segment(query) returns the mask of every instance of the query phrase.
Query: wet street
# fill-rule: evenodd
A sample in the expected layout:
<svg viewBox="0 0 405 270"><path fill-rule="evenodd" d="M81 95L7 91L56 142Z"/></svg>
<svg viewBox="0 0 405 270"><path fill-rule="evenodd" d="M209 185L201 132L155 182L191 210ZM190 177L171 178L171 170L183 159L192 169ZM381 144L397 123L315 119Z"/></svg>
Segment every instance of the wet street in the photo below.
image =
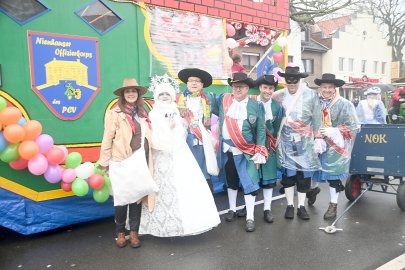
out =
<svg viewBox="0 0 405 270"><path fill-rule="evenodd" d="M296 217L292 220L287 220L283 217L286 205L285 198L276 194L272 206L275 219L273 224L264 224L261 199L258 195L255 214L256 232L246 233L244 229L245 222L242 218L230 223L225 222L221 215L222 223L216 228L202 235L176 238L157 238L149 236L141 236L142 248L134 249L129 246L120 249L115 246L113 218L105 219L67 227L52 231L29 236L24 236L0 227L0 269L118 269L190 269L194 270L225 269L284 269L311 270L318 269L341 270L366 270L373 269L390 270L405 269L405 213L397 207L395 195L372 192L368 192L337 222L336 227L344 229L333 234L328 234L318 228L332 224L323 220L323 215L327 208L329 193L327 185L321 185L322 190L314 206L306 208L311 218L308 222L301 220ZM227 198L225 193L215 194L217 206L221 214L226 212ZM349 204L343 193L339 198L338 215ZM240 196L239 205L244 204Z"/></svg>

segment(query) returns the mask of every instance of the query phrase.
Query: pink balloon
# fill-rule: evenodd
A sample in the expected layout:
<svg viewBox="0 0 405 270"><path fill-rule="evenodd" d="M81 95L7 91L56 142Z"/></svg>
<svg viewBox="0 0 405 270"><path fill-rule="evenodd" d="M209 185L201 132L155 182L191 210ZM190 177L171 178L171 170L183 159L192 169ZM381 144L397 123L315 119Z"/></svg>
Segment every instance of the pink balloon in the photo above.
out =
<svg viewBox="0 0 405 270"><path fill-rule="evenodd" d="M277 52L273 54L273 58L276 62L280 62L282 61L284 56L282 52Z"/></svg>
<svg viewBox="0 0 405 270"><path fill-rule="evenodd" d="M28 169L32 174L37 175L41 175L45 173L48 167L48 163L46 159L42 154L38 154L37 156L32 159L28 161Z"/></svg>
<svg viewBox="0 0 405 270"><path fill-rule="evenodd" d="M28 160L26 160L20 157L18 160L13 161L9 163L9 166L15 170L22 170L26 168L27 168L28 164Z"/></svg>
<svg viewBox="0 0 405 270"><path fill-rule="evenodd" d="M58 165L49 165L47 169L44 174L45 179L50 183L57 183L61 180L62 176L62 174L61 167Z"/></svg>
<svg viewBox="0 0 405 270"><path fill-rule="evenodd" d="M236 31L234 27L230 24L226 24L226 28L227 36L231 37L235 35Z"/></svg>
<svg viewBox="0 0 405 270"><path fill-rule="evenodd" d="M69 169L65 169L62 175L62 181L66 183L70 183L74 181L76 177L76 173L75 169L67 168Z"/></svg>
<svg viewBox="0 0 405 270"><path fill-rule="evenodd" d="M68 151L66 147L62 145L56 145L58 146L54 146L61 149L64 153L64 160L65 160L68 154Z"/></svg>
<svg viewBox="0 0 405 270"><path fill-rule="evenodd" d="M51 147L51 149L46 153L46 157L48 161L49 164L61 164L65 159L64 153L62 149L57 147Z"/></svg>
<svg viewBox="0 0 405 270"><path fill-rule="evenodd" d="M54 140L53 139L50 135L46 134L42 134L36 138L35 141L38 145L40 150L40 153L45 153L49 151L53 145L54 144Z"/></svg>

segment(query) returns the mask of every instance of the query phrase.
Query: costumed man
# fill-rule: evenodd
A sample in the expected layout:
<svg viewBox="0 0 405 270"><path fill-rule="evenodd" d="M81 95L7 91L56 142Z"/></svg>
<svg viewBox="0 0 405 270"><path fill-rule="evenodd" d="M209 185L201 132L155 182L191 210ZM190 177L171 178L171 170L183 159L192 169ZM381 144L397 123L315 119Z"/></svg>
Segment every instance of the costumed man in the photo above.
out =
<svg viewBox="0 0 405 270"><path fill-rule="evenodd" d="M203 143L199 122L202 122L205 127L209 128L211 123L211 111L208 99L202 89L208 87L212 84L212 76L206 71L196 68L187 68L180 71L178 74L179 79L186 84L186 90L177 96L177 105L179 109L181 117L184 118L188 127L188 132L186 140L206 179L212 192L213 189L210 175L207 170L206 161L204 152Z"/></svg>
<svg viewBox="0 0 405 270"><path fill-rule="evenodd" d="M300 79L308 76L308 74L299 72L299 67L291 66L287 66L284 73L279 71L278 74L285 79L287 87L277 91L273 95L273 99L279 102L282 106L284 111L278 134L276 151L278 164L282 169L283 176L281 183L283 185L287 201L287 206L284 218L289 219L294 219L294 186L297 186L298 200L298 205L297 214L301 219L306 220L310 219L305 207L306 192L310 189L312 174L320 168L320 163L318 157L313 153L314 135L319 128L319 123L313 120L321 119L315 115L321 113L317 109L317 99L315 91L300 83Z"/></svg>
<svg viewBox="0 0 405 270"><path fill-rule="evenodd" d="M336 88L344 85L345 82L336 78L334 74L324 73L321 79L314 79L315 84L319 86L319 102L322 120L319 135L316 136L314 150L316 154L319 154L319 158L321 162L321 170L314 173L313 180L320 182L329 181L330 200L329 207L324 215L324 219L329 220L335 218L337 213L337 206L339 193L345 189L342 183L348 176L352 149L355 138L355 134L360 130L360 124L357 118L355 107L349 100L342 98Z"/></svg>
<svg viewBox="0 0 405 270"><path fill-rule="evenodd" d="M386 109L383 102L381 100L381 89L376 86L372 86L363 93L366 95L366 99L360 101L356 109L357 116L361 124L386 124Z"/></svg>
<svg viewBox="0 0 405 270"><path fill-rule="evenodd" d="M258 169L260 165L266 163L268 152L265 146L265 135L264 114L262 104L248 97L248 90L254 87L254 81L244 73L235 73L233 79L228 78L228 84L232 86L232 93L223 94L213 100L212 107L212 112L219 116L220 132L220 140L218 154L218 161L220 169L219 179L226 181L229 205L229 210L225 217L226 221L230 222L236 219L236 205L238 188L241 185L243 189L247 215L245 229L248 233L255 231L254 213L255 201L259 188L259 176Z"/></svg>
<svg viewBox="0 0 405 270"><path fill-rule="evenodd" d="M276 138L280 126L282 109L281 104L271 98L278 84L278 80L272 75L264 75L256 80L256 86L260 89L260 94L256 99L263 104L265 115L266 137L266 145L269 155L266 163L261 165L260 171L260 179L261 177L260 185L263 189L264 207L264 220L269 223L274 222L274 217L271 211L271 206L273 193L273 189L276 185L277 181L277 169L276 146Z"/></svg>

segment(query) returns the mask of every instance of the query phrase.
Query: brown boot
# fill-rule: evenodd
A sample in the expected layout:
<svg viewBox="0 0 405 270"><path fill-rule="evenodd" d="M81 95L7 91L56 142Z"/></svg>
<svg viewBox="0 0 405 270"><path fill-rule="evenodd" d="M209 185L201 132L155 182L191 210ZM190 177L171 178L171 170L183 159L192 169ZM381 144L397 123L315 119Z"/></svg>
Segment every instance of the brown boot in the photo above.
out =
<svg viewBox="0 0 405 270"><path fill-rule="evenodd" d="M120 232L117 234L116 245L120 248L122 248L126 246L127 244L125 237L125 233L124 232Z"/></svg>
<svg viewBox="0 0 405 270"><path fill-rule="evenodd" d="M337 203L330 203L328 208L324 215L324 219L326 220L330 220L336 218L337 212Z"/></svg>
<svg viewBox="0 0 405 270"><path fill-rule="evenodd" d="M138 237L138 233L135 231L130 231L130 241L131 247L136 248L137 248L141 246L141 242Z"/></svg>

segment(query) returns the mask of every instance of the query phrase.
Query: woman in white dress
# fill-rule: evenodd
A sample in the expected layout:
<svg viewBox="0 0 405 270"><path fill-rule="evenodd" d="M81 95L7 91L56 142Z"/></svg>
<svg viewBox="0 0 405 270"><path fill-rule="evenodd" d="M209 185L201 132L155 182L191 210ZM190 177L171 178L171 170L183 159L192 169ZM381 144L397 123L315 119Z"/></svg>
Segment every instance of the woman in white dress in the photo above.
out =
<svg viewBox="0 0 405 270"><path fill-rule="evenodd" d="M178 90L178 83L172 78L165 74L164 76L154 76L150 89L154 94L155 103L149 115L152 125L152 140L151 145L152 149L154 170L153 177L159 186L159 190L156 195L155 207L152 212L148 211L147 207L143 207L139 233L163 237L183 236L199 234L207 231L218 225L220 220L213 197L203 174L188 146L185 139L186 133L185 126L175 103L175 95Z"/></svg>

